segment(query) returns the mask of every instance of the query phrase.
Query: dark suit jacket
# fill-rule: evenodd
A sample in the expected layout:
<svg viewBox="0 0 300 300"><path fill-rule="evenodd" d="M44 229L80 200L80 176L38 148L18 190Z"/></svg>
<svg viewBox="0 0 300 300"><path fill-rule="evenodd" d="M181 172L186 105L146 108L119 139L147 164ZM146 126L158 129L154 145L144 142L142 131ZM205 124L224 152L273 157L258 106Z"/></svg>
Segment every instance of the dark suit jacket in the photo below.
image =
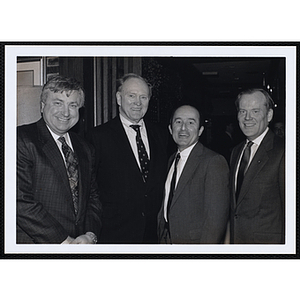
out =
<svg viewBox="0 0 300 300"><path fill-rule="evenodd" d="M147 183L143 182L142 176L119 116L102 125L95 128L92 132L92 142L96 149L96 155L98 168L97 177L101 200L103 204L103 225L100 237L101 243L153 243L157 242L157 228L156 220L158 211L160 207L163 188L163 184L166 168L166 143L167 139L163 137L160 129L149 122L145 121L150 149L150 171Z"/></svg>
<svg viewBox="0 0 300 300"><path fill-rule="evenodd" d="M181 243L214 244L223 242L229 217L229 210L230 206L229 199L229 170L228 165L224 157L203 146L199 141L193 149L190 154L180 177L174 194L169 214L169 224L172 243ZM164 228L163 203L158 216L158 234L161 238ZM174 158L174 154L169 161L170 166Z"/></svg>
<svg viewBox="0 0 300 300"><path fill-rule="evenodd" d="M260 145L245 175L238 199L235 198L234 175L236 171L238 159L244 146L244 142L234 148L231 159L231 243L240 244L255 244L284 243L285 238L285 217L285 160L284 141L276 136L270 129L260 144Z"/></svg>
<svg viewBox="0 0 300 300"><path fill-rule="evenodd" d="M92 149L81 137L71 132L69 133L75 153L77 154L79 161L79 210L77 216L75 217L74 209L70 187L63 157L43 119L40 119L38 122L27 125L21 126L17 128L17 243L60 243L65 240L68 236L75 237L88 231L93 231L98 237L101 226L100 216L101 208L95 178L95 174L93 169L94 161Z"/></svg>

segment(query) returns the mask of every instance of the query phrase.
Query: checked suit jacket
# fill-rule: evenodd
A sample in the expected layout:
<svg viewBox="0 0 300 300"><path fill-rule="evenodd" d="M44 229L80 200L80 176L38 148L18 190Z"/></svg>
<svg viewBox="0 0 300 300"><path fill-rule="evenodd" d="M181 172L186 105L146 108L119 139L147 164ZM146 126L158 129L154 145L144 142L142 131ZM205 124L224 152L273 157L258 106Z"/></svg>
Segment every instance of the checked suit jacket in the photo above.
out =
<svg viewBox="0 0 300 300"><path fill-rule="evenodd" d="M85 142L81 137L74 133L69 132L74 151L77 155L79 162L79 210L77 215L75 215L71 191L64 161L64 159L43 119L41 119L35 123L21 126L17 128L17 243L39 243L46 244L61 243L69 236L74 238L88 231L95 233L98 237L101 227L101 221L100 217L102 209L95 179L94 166L94 156L92 147Z"/></svg>
<svg viewBox="0 0 300 300"><path fill-rule="evenodd" d="M169 223L171 239L173 244L214 244L223 243L229 216L229 210L230 206L229 197L229 170L228 165L224 157L203 146L199 141L192 150L188 158L177 184L174 194L169 213ZM164 228L164 205L163 202L158 217L158 234L162 243ZM175 153L169 160L169 168L175 157Z"/></svg>
<svg viewBox="0 0 300 300"><path fill-rule="evenodd" d="M231 173L230 177L231 193L231 206L230 237L231 243L238 244L279 244L284 243L285 239L285 157L284 140L278 137L269 129L266 135L262 141L246 172L241 188L238 199L236 199L235 192L235 176L238 160L244 147L244 142L236 146L233 150L231 158Z"/></svg>
<svg viewBox="0 0 300 300"><path fill-rule="evenodd" d="M161 203L165 173L166 172L167 160L166 150L167 140L159 127L151 123L144 120L147 132L150 150L150 167L148 179L146 183L143 182L139 166L134 155L129 141L120 119L119 115L103 125L95 127L92 133L92 144L95 146L98 170L97 171L97 180L99 188L101 200L103 204L103 225L100 237L100 242L108 244L118 244L157 243L157 216Z"/></svg>

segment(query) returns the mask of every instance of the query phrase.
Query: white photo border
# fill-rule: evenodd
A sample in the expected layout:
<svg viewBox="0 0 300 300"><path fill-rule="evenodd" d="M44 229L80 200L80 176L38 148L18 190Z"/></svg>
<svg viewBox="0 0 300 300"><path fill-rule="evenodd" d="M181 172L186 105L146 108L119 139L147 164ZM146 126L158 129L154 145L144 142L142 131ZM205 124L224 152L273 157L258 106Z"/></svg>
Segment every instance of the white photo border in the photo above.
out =
<svg viewBox="0 0 300 300"><path fill-rule="evenodd" d="M212 255L217 254L261 254L296 254L296 86L296 59L297 47L293 45L280 46L272 45L261 45L257 44L237 46L233 45L147 45L67 45L5 45L5 109L4 113L5 121L5 170L4 228L4 254L188 254L193 255L208 254ZM286 155L286 243L282 245L150 245L46 245L16 245L16 123L17 102L16 92L17 56L76 57L129 57L133 56L182 57L279 57L286 58L286 117Z"/></svg>

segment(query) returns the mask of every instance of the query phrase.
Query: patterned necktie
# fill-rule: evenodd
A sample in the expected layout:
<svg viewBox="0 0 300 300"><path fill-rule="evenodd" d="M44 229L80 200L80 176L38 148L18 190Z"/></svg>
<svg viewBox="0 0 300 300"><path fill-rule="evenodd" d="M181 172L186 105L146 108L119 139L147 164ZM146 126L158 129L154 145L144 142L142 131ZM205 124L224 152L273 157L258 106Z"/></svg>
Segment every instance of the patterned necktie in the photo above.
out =
<svg viewBox="0 0 300 300"><path fill-rule="evenodd" d="M249 141L246 146L241 160L239 169L237 177L236 195L236 199L237 199L241 188L245 173L246 173L249 162L251 150L251 145L252 147L253 143L252 141Z"/></svg>
<svg viewBox="0 0 300 300"><path fill-rule="evenodd" d="M146 151L145 146L142 140L140 130L140 125L130 125L130 127L134 129L136 132L136 140L138 152L138 155L140 163L141 171L144 182L146 182L149 174L149 160L148 155Z"/></svg>
<svg viewBox="0 0 300 300"><path fill-rule="evenodd" d="M78 210L78 160L75 154L72 150L67 144L64 137L60 137L58 140L61 142L62 146L62 150L65 157L67 173L68 175L72 194L72 198L74 206L75 213L77 216Z"/></svg>
<svg viewBox="0 0 300 300"><path fill-rule="evenodd" d="M178 162L180 158L180 154L179 152L176 156L174 165L174 169L171 181L169 194L167 206L167 217L169 213L169 212L173 197L175 189L176 180L177 174L177 168Z"/></svg>

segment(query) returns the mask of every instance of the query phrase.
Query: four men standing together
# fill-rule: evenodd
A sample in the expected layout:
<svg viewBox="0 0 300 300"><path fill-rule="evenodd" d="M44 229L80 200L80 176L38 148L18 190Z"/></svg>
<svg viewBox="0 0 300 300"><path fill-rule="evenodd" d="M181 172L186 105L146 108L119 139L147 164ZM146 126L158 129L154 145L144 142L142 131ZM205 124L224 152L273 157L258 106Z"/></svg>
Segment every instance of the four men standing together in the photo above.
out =
<svg viewBox="0 0 300 300"><path fill-rule="evenodd" d="M167 168L167 135L157 126L144 120L151 96L151 88L145 79L135 74L127 74L120 81L116 95L119 113L114 119L91 130L91 145L69 130L78 122L79 109L83 104L84 94L78 83L67 78L57 77L51 80L44 86L41 98L42 117L37 123L18 127L17 189L17 243L66 243L149 244L158 243L191 244L223 244L229 218L231 243L263 244L272 243L285 243L284 142L273 134L268 126L273 117L272 100L264 90L250 90L238 95L237 104L239 125L247 140L233 149L230 165L230 177L228 165L224 157L206 148L198 140L204 129L199 110L189 105L178 107L173 113L169 129L178 150L170 159Z"/></svg>

